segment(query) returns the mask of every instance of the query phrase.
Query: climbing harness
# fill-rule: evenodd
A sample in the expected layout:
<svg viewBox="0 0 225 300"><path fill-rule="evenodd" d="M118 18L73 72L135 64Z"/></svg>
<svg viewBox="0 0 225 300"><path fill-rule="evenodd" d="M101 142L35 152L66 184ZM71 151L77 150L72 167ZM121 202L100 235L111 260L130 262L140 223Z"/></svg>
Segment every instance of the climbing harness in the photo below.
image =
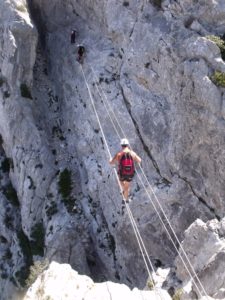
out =
<svg viewBox="0 0 225 300"><path fill-rule="evenodd" d="M166 226L155 205L148 190L147 189L139 173L137 171L137 174L153 206L166 232L178 254L195 286L201 297L203 292L208 300L208 296L203 286L188 257L171 224L154 191L143 169L139 163L139 167L147 183L150 188L153 195L159 207L169 226L169 227L173 234L175 239L179 246L190 268L194 275L192 275L187 265L177 247L171 235ZM119 138L121 139L121 136L116 128L116 126L110 113L109 110L111 111L114 118L118 127L122 133L123 137L127 137L117 118L104 92L100 86L101 90L101 91L104 96L104 99L102 96L100 92L99 88L97 84L95 84L106 109L108 115ZM96 81L97 77L91 65L91 69L93 74ZM201 289L203 290L201 291L195 281L195 277Z"/></svg>

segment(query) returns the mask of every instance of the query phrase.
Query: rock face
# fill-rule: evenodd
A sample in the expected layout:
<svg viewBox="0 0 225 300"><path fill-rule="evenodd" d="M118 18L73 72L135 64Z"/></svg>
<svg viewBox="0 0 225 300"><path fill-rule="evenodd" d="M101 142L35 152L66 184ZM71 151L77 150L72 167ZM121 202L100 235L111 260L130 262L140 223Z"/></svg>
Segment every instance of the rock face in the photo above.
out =
<svg viewBox="0 0 225 300"><path fill-rule="evenodd" d="M122 210L118 184L108 163L109 157L91 102L85 79L92 96L112 155L119 150L119 138L126 135L135 151L141 156L146 177L137 169L138 174L132 185L132 202L130 207L153 263L172 266L177 254L151 202L155 203L160 216L165 219L154 196L158 199L180 241L184 232L196 219L207 220L224 217L225 175L224 150L225 104L224 89L213 83L211 77L215 70L225 72L225 65L218 46L206 37L215 34L225 34L225 1L196 1L192 0L172 1L112 1L98 0L94 1L56 0L50 3L41 0L25 1L3 0L0 4L0 125L2 161L7 158L10 164L0 183L1 189L10 183L18 198L17 205L10 203L10 197L0 193L0 203L1 271L0 289L2 297L9 299L13 287L23 288L31 263L43 257L62 263L68 263L80 273L92 276L96 281L109 280L125 283L132 287L144 287L148 276L133 232L128 214ZM86 55L83 67L76 61L76 45L70 45L70 29L78 30L76 44L83 43L86 48ZM4 257L6 248L10 250L11 264ZM115 131L107 112L114 121L118 120ZM7 225L6 216L11 219L12 226ZM7 283L12 288L5 289Z"/></svg>
<svg viewBox="0 0 225 300"><path fill-rule="evenodd" d="M159 296L166 300L172 299L167 292L159 289L152 291L141 291L136 288L131 291L127 286L111 282L95 283L87 276L79 275L76 271L72 270L70 266L66 264L61 265L55 262L52 262L48 270L41 274L35 282L29 289L25 295L24 300L45 299L66 299L101 300L132 299L132 300L159 299Z"/></svg>
<svg viewBox="0 0 225 300"><path fill-rule="evenodd" d="M216 299L225 299L225 285L224 262L225 244L224 240L225 232L225 219L223 219L219 222L214 220L205 223L198 219L185 231L185 237L182 246L190 262L198 277L198 279L192 279L192 291L185 295L183 295L184 299L195 299L196 295L201 296L205 296L205 293L210 296ZM176 273L179 279L180 279L187 284L190 279L190 275L194 278L194 274L189 266L186 258L180 250L182 259L186 262L191 274L189 274L187 272L179 256L175 261L176 268ZM204 291L202 290L202 286L204 287Z"/></svg>

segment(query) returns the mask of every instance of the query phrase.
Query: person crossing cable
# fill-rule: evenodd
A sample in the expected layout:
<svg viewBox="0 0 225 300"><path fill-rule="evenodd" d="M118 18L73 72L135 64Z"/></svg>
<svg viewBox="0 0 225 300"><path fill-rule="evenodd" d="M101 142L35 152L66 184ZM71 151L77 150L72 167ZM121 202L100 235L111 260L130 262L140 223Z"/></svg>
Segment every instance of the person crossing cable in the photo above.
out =
<svg viewBox="0 0 225 300"><path fill-rule="evenodd" d="M77 60L80 64L84 64L83 63L85 52L86 51L84 46L81 44L82 45L78 45L77 48Z"/></svg>
<svg viewBox="0 0 225 300"><path fill-rule="evenodd" d="M75 44L75 43L77 32L76 30L72 30L71 33L71 44Z"/></svg>
<svg viewBox="0 0 225 300"><path fill-rule="evenodd" d="M111 165L118 164L118 174L120 182L123 192L123 196L124 200L128 203L129 202L129 198L130 184L135 174L134 160L138 163L141 163L141 159L135 152L130 149L129 145L129 141L125 138L123 138L120 143L121 144L122 150L117 153L116 154L109 162Z"/></svg>

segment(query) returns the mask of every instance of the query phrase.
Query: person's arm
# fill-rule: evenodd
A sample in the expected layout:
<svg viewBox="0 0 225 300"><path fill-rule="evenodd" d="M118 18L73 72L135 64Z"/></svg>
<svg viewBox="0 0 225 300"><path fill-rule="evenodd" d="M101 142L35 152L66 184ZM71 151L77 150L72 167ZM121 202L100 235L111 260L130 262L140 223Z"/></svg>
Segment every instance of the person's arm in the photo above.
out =
<svg viewBox="0 0 225 300"><path fill-rule="evenodd" d="M117 158L118 154L117 154L108 162L112 165L114 164L119 160Z"/></svg>
<svg viewBox="0 0 225 300"><path fill-rule="evenodd" d="M141 163L141 159L133 150L133 157L134 159L137 163Z"/></svg>

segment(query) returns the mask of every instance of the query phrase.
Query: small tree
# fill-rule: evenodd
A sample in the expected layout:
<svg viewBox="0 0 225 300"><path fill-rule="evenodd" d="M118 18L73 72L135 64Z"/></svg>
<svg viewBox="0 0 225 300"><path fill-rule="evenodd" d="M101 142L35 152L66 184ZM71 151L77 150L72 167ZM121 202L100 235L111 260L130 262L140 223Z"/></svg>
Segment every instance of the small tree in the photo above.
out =
<svg viewBox="0 0 225 300"><path fill-rule="evenodd" d="M32 254L35 255L44 256L45 235L45 231L42 220L41 222L38 223L33 226L31 233L31 240L30 242Z"/></svg>
<svg viewBox="0 0 225 300"><path fill-rule="evenodd" d="M225 73L219 71L215 71L213 75L211 76L211 80L212 80L214 84L220 87L225 87Z"/></svg>
<svg viewBox="0 0 225 300"><path fill-rule="evenodd" d="M22 83L20 86L21 96L25 98L33 99L29 88L28 87L25 83Z"/></svg>
<svg viewBox="0 0 225 300"><path fill-rule="evenodd" d="M13 186L12 185L11 181L10 183L3 188L3 193L8 200L11 204L18 207L19 205L20 207L19 199L18 201L17 193Z"/></svg>
<svg viewBox="0 0 225 300"><path fill-rule="evenodd" d="M1 168L4 173L5 173L9 172L10 168L10 159L9 158L5 158L2 162L1 164Z"/></svg>
<svg viewBox="0 0 225 300"><path fill-rule="evenodd" d="M218 36L212 35L207 36L205 37L212 41L219 47L221 54L222 59L225 60L225 41L223 39Z"/></svg>
<svg viewBox="0 0 225 300"><path fill-rule="evenodd" d="M62 196L62 200L66 208L69 213L73 213L74 201L76 201L72 198L71 194L72 190L72 186L71 171L66 168L60 173L59 177L58 186L59 192Z"/></svg>
<svg viewBox="0 0 225 300"><path fill-rule="evenodd" d="M70 196L72 189L71 171L66 168L60 173L58 184L59 188L59 191L64 199L68 198Z"/></svg>

